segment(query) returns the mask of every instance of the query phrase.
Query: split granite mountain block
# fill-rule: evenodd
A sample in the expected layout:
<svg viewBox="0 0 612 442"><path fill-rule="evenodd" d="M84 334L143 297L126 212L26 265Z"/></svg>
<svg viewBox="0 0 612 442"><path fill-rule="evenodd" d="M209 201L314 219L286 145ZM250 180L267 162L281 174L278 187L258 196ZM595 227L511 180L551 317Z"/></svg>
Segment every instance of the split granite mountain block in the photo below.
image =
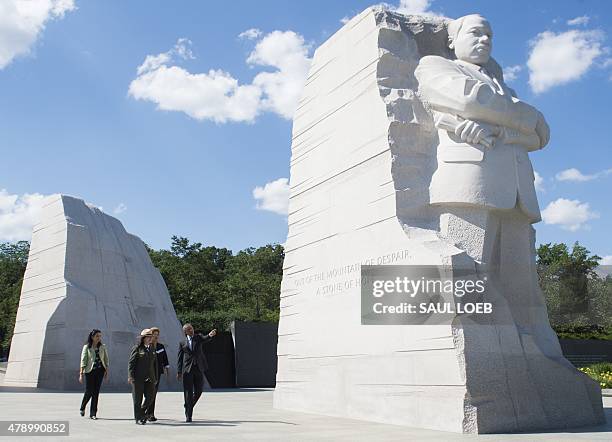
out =
<svg viewBox="0 0 612 442"><path fill-rule="evenodd" d="M82 389L78 377L81 350L89 332L95 328L101 330L110 358L109 382L104 385L105 389L129 389L127 382L127 363L131 347L135 344L142 329L156 326L161 329L160 341L166 344L172 369L176 372L175 350L182 337L182 331L163 278L153 265L142 240L126 231L121 222L79 199L63 195L58 195L49 198L42 212L40 221L34 228L28 262L22 289L4 384L64 390ZM162 382L162 388L179 388L176 379L172 376Z"/></svg>

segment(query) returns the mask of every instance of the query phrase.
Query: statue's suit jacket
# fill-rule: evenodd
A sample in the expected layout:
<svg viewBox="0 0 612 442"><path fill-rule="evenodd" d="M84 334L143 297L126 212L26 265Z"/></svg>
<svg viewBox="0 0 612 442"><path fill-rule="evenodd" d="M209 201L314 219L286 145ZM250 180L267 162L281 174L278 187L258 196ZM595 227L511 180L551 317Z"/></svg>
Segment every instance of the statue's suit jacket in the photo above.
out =
<svg viewBox="0 0 612 442"><path fill-rule="evenodd" d="M439 129L439 144L437 154L438 166L430 185L430 203L435 204L466 204L501 209L513 209L518 204L532 223L539 221L541 217L534 186L534 172L527 152L541 148L548 141L539 139L535 132L536 125L541 115L535 108L517 99L512 91L501 80L494 77L481 67L470 63L433 56L422 57L415 72L419 85L419 92L422 98L438 116L446 114L463 119L469 119L485 125L502 127L502 132L492 149L462 142L451 130Z"/></svg>

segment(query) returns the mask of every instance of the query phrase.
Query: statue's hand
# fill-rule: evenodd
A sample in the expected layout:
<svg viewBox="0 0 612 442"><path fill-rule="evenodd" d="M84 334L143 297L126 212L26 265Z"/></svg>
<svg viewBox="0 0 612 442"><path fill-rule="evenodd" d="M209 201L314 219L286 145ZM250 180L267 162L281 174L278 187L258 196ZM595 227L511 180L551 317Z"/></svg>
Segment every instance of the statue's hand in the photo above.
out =
<svg viewBox="0 0 612 442"><path fill-rule="evenodd" d="M500 132L499 128L496 126L483 125L471 120L467 119L462 121L461 121L454 131L457 136L461 138L462 141L471 144L480 144L486 147L491 148Z"/></svg>
<svg viewBox="0 0 612 442"><path fill-rule="evenodd" d="M540 147L544 147L548 142L550 138L550 129L543 115L539 112L538 119L535 129L536 133L540 140Z"/></svg>

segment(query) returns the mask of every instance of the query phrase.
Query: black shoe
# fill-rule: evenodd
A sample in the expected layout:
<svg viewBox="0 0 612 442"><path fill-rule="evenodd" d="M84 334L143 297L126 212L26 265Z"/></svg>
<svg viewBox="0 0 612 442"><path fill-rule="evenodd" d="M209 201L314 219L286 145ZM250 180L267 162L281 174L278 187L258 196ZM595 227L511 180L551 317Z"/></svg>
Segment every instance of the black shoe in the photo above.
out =
<svg viewBox="0 0 612 442"><path fill-rule="evenodd" d="M79 412L81 417L82 416L83 417L85 413L85 411L83 410L80 410Z"/></svg>
<svg viewBox="0 0 612 442"><path fill-rule="evenodd" d="M138 425L145 425L146 423L146 419L139 419L141 420L137 420L134 422Z"/></svg>
<svg viewBox="0 0 612 442"><path fill-rule="evenodd" d="M187 417L185 422L189 423L192 422L192 418L191 417Z"/></svg>
<svg viewBox="0 0 612 442"><path fill-rule="evenodd" d="M154 422L157 421L156 417L154 416L149 416L147 420L150 422Z"/></svg>
<svg viewBox="0 0 612 442"><path fill-rule="evenodd" d="M97 417L94 415L89 417L91 418L89 419L96 420L97 420Z"/></svg>

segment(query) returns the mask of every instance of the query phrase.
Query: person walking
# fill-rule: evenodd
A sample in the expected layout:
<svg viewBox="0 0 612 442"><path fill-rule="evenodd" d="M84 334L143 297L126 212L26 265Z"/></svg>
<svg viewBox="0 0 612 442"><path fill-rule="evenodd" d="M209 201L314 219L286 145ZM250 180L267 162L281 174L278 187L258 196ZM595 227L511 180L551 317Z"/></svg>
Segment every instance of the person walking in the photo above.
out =
<svg viewBox="0 0 612 442"><path fill-rule="evenodd" d="M96 421L99 393L103 379L108 379L109 367L109 359L106 347L102 342L102 335L101 331L97 329L93 329L88 335L87 340L82 349L81 356L79 376L79 383L83 384L83 375L85 375L85 392L81 404L80 411L80 415L84 416L87 404L91 399L90 410L90 418Z"/></svg>
<svg viewBox="0 0 612 442"><path fill-rule="evenodd" d="M155 387L158 377L158 367L157 358L151 344L152 334L151 329L143 329L140 335L139 343L132 348L128 363L128 383L132 385L132 390L134 413L134 417L136 424L144 425L147 421L145 414L153 399L155 392Z"/></svg>
<svg viewBox="0 0 612 442"><path fill-rule="evenodd" d="M202 393L204 381L204 372L209 368L203 350L203 344L213 338L216 334L216 329L211 330L206 336L199 333L195 333L192 324L186 324L182 327L186 338L179 343L179 347L177 369L177 379L183 381L186 422L192 422L193 409L200 397Z"/></svg>
<svg viewBox="0 0 612 442"><path fill-rule="evenodd" d="M158 376L157 381L155 384L155 392L150 405L145 412L146 417L149 422L154 422L158 419L155 416L155 410L156 396L158 392L162 373L169 375L169 362L165 346L159 341L160 329L157 327L150 328L152 334L151 345L157 357L158 369Z"/></svg>

